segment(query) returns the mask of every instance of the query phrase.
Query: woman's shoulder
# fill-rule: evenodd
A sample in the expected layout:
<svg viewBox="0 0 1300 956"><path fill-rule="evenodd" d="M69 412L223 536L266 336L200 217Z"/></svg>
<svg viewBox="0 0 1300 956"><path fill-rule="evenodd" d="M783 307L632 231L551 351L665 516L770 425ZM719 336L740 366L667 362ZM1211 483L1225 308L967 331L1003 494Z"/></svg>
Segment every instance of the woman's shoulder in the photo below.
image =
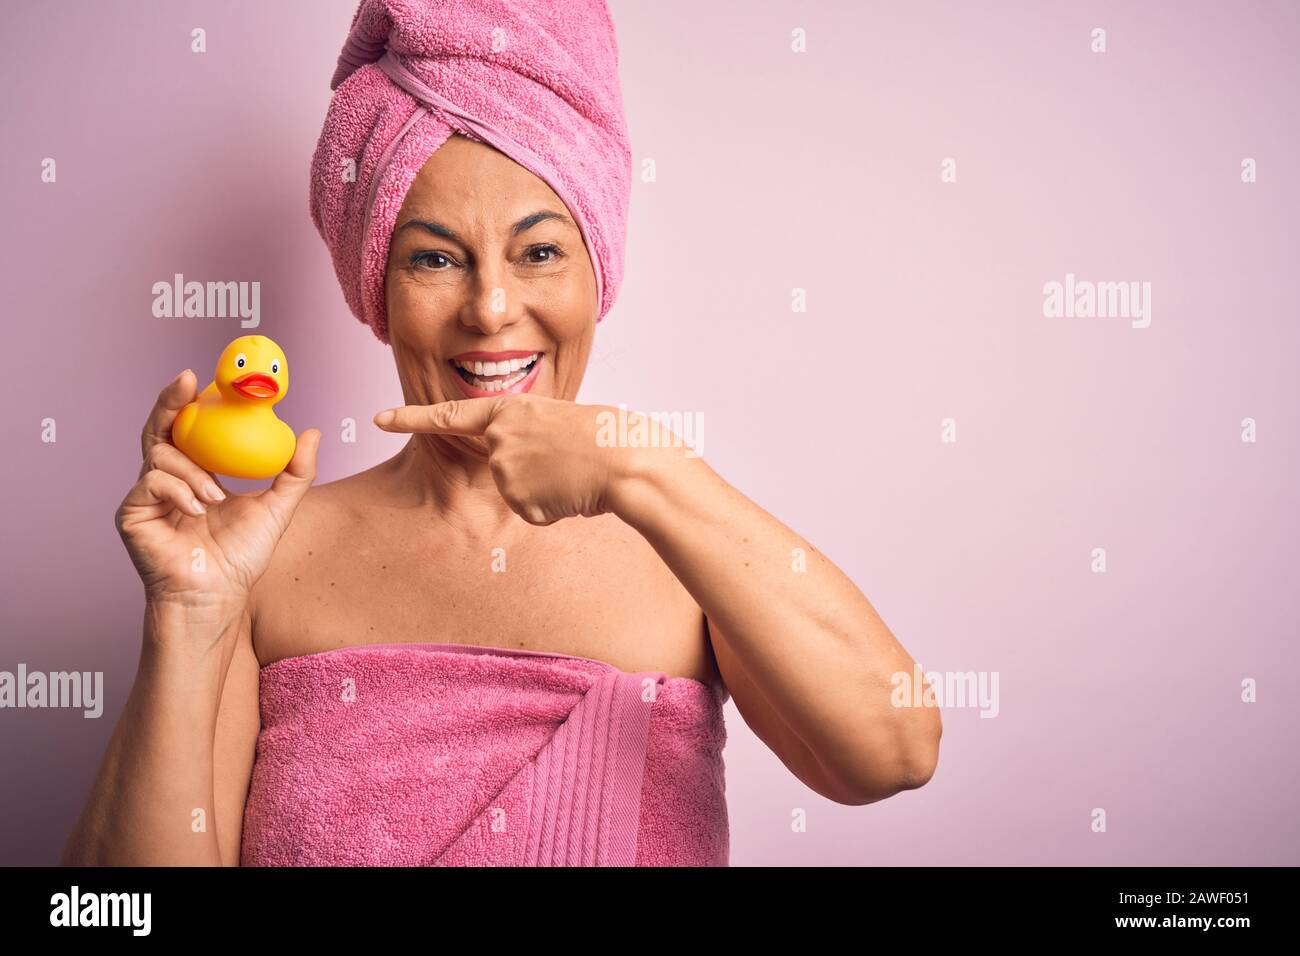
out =
<svg viewBox="0 0 1300 956"><path fill-rule="evenodd" d="M350 527L363 524L365 520L363 506L366 471L329 482L313 484L299 503L288 526L278 542L269 567L253 588L251 599L254 618L259 601L283 582L283 575L303 566L305 559L318 555L327 555Z"/></svg>
<svg viewBox="0 0 1300 956"><path fill-rule="evenodd" d="M309 538L315 534L335 528L341 523L362 519L367 501L374 501L373 488L375 467L361 472L325 482L314 483L308 490L300 503L286 536L296 532L298 537Z"/></svg>

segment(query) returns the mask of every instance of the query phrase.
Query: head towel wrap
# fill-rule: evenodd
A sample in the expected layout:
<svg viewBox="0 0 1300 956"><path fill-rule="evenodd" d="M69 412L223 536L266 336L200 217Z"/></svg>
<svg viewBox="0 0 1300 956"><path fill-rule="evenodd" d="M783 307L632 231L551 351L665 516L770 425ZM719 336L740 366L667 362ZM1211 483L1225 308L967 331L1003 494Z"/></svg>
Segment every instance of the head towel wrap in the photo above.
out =
<svg viewBox="0 0 1300 956"><path fill-rule="evenodd" d="M554 3L520 4L515 0L361 0L331 83L334 92L311 164L311 217L328 247L348 306L382 341L388 342L384 284L390 237L403 199L425 160L454 133L491 145L548 183L578 224L595 270L600 321L613 305L621 282L632 163L619 84L617 39L604 0L566 0Z"/></svg>

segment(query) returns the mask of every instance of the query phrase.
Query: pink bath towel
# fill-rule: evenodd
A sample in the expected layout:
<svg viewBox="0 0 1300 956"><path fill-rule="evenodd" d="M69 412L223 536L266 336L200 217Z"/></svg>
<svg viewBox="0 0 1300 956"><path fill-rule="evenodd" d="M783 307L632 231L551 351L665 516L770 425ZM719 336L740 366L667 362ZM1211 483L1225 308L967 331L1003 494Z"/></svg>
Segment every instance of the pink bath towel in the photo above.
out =
<svg viewBox="0 0 1300 956"><path fill-rule="evenodd" d="M247 865L691 866L729 865L729 836L722 751L726 737L717 689L690 678L668 678L660 672L629 674L601 661L559 654L458 644L369 644L283 659L261 669L260 702L262 724L244 817L241 863Z"/></svg>
<svg viewBox="0 0 1300 956"><path fill-rule="evenodd" d="M334 93L311 165L311 218L331 251L334 267L352 313L388 342L384 279L390 237L404 197L424 162L455 132L494 147L545 181L565 204L583 236L595 273L600 321L614 303L621 282L631 181L631 157L619 80L617 42L605 0L574 0L526 4L510 0L361 0L331 83Z"/></svg>

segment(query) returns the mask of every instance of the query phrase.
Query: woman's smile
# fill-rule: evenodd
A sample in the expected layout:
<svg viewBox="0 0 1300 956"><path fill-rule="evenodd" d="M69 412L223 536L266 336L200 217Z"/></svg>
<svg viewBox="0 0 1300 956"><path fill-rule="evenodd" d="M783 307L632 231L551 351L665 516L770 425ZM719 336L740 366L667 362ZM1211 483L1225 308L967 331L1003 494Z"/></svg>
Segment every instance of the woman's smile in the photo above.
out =
<svg viewBox="0 0 1300 956"><path fill-rule="evenodd" d="M538 351L525 351L514 350L497 352L473 351L457 355L448 361L457 385L465 396L470 398L487 397L503 394L519 394L529 392L536 382L543 364L545 353Z"/></svg>

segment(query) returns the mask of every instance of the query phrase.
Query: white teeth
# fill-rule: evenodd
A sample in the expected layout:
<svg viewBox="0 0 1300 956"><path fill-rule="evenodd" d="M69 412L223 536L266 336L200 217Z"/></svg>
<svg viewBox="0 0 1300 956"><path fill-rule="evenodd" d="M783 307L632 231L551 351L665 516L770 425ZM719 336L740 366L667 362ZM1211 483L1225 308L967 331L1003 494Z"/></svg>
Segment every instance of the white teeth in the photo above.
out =
<svg viewBox="0 0 1300 956"><path fill-rule="evenodd" d="M476 377L471 384L477 388L490 392L503 391L511 387L519 382L525 377L527 373L519 371L505 379L495 380L484 380Z"/></svg>
<svg viewBox="0 0 1300 956"><path fill-rule="evenodd" d="M526 358L519 358L494 362L468 361L456 361L456 365L475 374L484 375L504 374L521 369L532 364L542 353L536 353Z"/></svg>
<svg viewBox="0 0 1300 956"><path fill-rule="evenodd" d="M471 384L475 387L488 392L495 392L507 390L522 380L531 370L533 365L540 357L542 353L535 353L527 358L504 360L498 362L458 361L454 364L475 376ZM503 379L487 380L481 376L509 376Z"/></svg>

